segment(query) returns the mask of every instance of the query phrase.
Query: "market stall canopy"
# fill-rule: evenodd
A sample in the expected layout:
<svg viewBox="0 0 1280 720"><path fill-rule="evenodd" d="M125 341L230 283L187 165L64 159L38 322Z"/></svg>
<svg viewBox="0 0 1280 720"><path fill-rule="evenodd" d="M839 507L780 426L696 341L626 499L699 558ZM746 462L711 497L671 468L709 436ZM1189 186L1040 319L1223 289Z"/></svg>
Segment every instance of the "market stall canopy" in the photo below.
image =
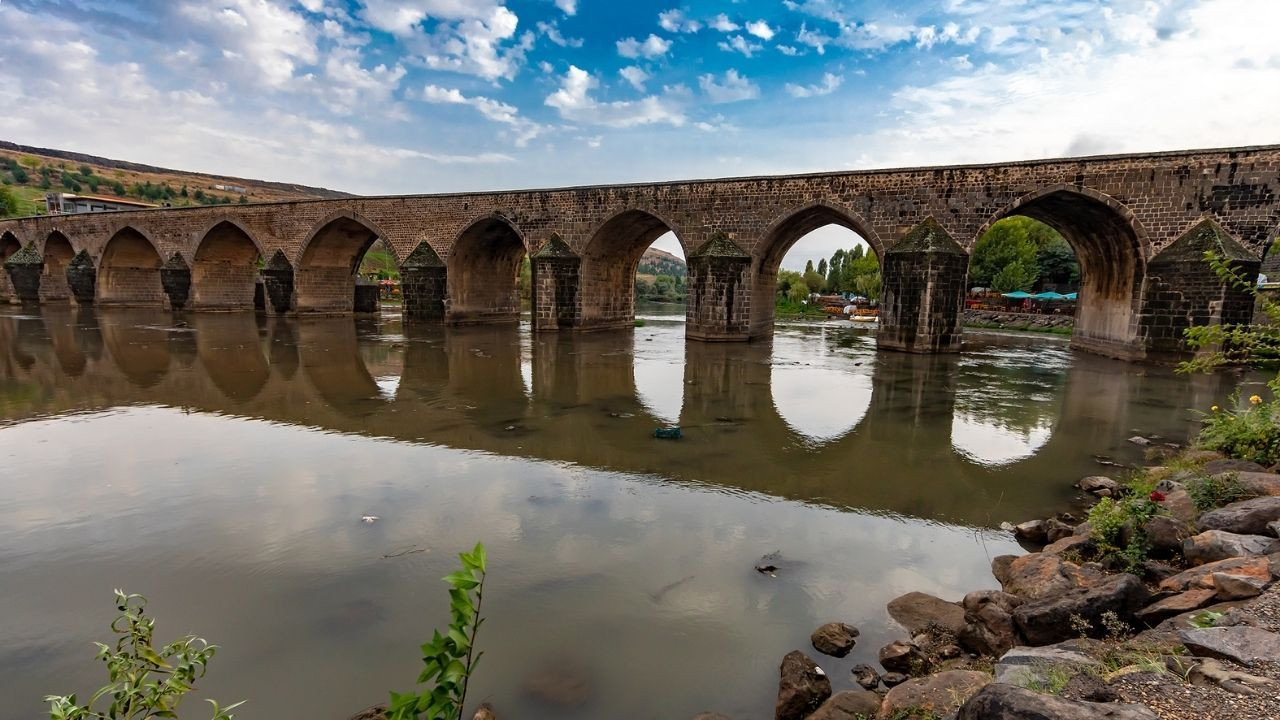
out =
<svg viewBox="0 0 1280 720"><path fill-rule="evenodd" d="M1002 295L1003 297L1013 299L1027 299L1033 297L1031 294L1024 291L1013 291L1015 292L1003 293Z"/></svg>
<svg viewBox="0 0 1280 720"><path fill-rule="evenodd" d="M1046 291L1031 296L1032 299L1041 300L1064 300L1068 297L1065 295L1050 291Z"/></svg>

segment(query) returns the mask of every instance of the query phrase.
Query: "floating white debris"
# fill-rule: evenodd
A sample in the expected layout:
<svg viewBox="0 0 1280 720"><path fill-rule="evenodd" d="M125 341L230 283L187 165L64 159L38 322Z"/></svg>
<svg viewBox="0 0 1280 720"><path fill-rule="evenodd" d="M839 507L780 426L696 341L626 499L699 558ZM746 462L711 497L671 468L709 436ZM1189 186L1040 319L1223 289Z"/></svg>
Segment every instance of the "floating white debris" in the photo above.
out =
<svg viewBox="0 0 1280 720"><path fill-rule="evenodd" d="M361 517L361 522L368 524L374 523L380 519L378 516L370 515L366 515Z"/></svg>

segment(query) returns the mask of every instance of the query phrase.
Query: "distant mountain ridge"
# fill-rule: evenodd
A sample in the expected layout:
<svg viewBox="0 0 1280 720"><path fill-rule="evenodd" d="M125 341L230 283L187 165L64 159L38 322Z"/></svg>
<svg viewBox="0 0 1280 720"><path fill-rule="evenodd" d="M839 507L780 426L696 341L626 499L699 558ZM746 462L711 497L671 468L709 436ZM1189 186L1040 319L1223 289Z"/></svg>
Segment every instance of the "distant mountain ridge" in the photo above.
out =
<svg viewBox="0 0 1280 720"><path fill-rule="evenodd" d="M637 274L653 276L662 275L668 275L674 277L683 277L687 275L687 267L684 260L670 253L650 246L644 253L637 268Z"/></svg>
<svg viewBox="0 0 1280 720"><path fill-rule="evenodd" d="M31 146L0 140L0 155L28 155L70 163L88 165L110 170L124 172L159 183L161 178L199 187L216 184L237 186L246 188L250 197L257 202L304 199L339 199L357 196L350 193L293 183L260 180L166 168L69 151Z"/></svg>

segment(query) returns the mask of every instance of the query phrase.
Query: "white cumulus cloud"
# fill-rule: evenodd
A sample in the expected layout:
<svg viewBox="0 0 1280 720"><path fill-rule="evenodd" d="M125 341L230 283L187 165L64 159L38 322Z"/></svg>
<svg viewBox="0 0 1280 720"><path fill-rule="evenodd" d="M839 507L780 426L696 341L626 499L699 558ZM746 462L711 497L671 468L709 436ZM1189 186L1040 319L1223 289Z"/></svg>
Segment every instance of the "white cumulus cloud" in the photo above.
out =
<svg viewBox="0 0 1280 720"><path fill-rule="evenodd" d="M651 33L645 40L641 41L633 37L628 37L616 42L617 51L620 56L633 59L641 57L654 58L664 55L671 49L672 42Z"/></svg>
<svg viewBox="0 0 1280 720"><path fill-rule="evenodd" d="M711 103L728 103L760 98L760 87L746 77L739 74L736 69L731 68L724 73L723 80L718 81L713 74L704 74L699 77L699 86Z"/></svg>
<svg viewBox="0 0 1280 720"><path fill-rule="evenodd" d="M842 77L829 72L824 74L821 84L802 85L787 83L784 88L792 97L803 98L827 95L839 88L843 81Z"/></svg>
<svg viewBox="0 0 1280 720"><path fill-rule="evenodd" d="M775 32L765 20L758 20L753 22L747 22L745 26L748 33L761 39L767 41L773 38Z"/></svg>
<svg viewBox="0 0 1280 720"><path fill-rule="evenodd" d="M545 104L557 110L562 118L573 122L622 128L659 123L680 126L685 123L685 117L672 96L648 96L637 101L598 102L590 93L600 84L589 72L571 65L562 79L560 88L546 98Z"/></svg>

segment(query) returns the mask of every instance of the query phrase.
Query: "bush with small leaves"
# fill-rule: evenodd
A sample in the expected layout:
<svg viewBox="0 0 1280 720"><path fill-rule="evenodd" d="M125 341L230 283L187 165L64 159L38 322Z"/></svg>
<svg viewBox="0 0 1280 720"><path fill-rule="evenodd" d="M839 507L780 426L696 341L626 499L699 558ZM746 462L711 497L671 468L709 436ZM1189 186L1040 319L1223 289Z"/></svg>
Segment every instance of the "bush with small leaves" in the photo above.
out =
<svg viewBox="0 0 1280 720"><path fill-rule="evenodd" d="M96 691L84 705L79 704L75 695L45 697L50 703L50 720L148 720L152 718L177 718L177 709L183 697L194 689L195 682L204 675L217 648L194 636L181 637L157 650L153 645L154 619L145 615L146 600L143 596L115 590L116 606L120 614L111 624L112 631L121 636L113 647L98 642L98 659L106 663L110 683ZM207 700L212 706L212 720L232 720L231 711L242 703L222 707L214 700ZM105 708L97 709L101 700L110 702Z"/></svg>

